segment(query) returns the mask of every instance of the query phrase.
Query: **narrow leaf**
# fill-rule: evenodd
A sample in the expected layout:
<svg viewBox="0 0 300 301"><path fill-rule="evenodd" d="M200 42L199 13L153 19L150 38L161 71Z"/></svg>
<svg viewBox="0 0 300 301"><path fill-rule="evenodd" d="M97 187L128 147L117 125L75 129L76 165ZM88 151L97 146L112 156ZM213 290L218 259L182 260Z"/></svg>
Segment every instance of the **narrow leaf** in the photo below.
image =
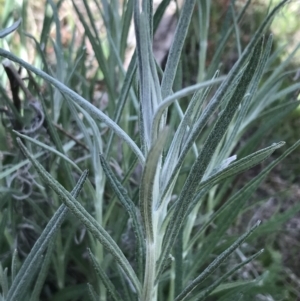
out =
<svg viewBox="0 0 300 301"><path fill-rule="evenodd" d="M260 163L270 156L275 150L283 146L286 142L280 142L278 143L274 143L270 146L249 155L231 164L227 167L209 177L204 181L201 182L197 190L199 190L208 185L213 185L227 178L245 171L251 168Z"/></svg>
<svg viewBox="0 0 300 301"><path fill-rule="evenodd" d="M55 239L57 234L55 234L51 239L49 242L46 254L40 270L31 295L30 301L39 301L40 299L40 295L44 285L44 283L46 279L48 270L51 263L52 255L55 245Z"/></svg>
<svg viewBox="0 0 300 301"><path fill-rule="evenodd" d="M11 53L3 49L0 49L0 55L9 59L19 64L25 68L31 71L42 78L50 83L54 86L63 94L67 96L80 106L84 108L90 115L96 119L101 121L108 125L121 139L127 142L129 146L137 156L142 164L144 164L144 157L142 153L138 147L130 137L112 120L105 114L85 99L71 89L66 86L54 78L50 76L41 70L38 69L20 59Z"/></svg>
<svg viewBox="0 0 300 301"><path fill-rule="evenodd" d="M80 203L43 168L33 157L19 139L18 140L19 145L24 154L31 162L38 172L41 177L58 195L67 206L74 215L81 220L81 221L87 228L99 241L108 252L110 252L123 269L126 274L139 294L141 289L141 285L128 261L118 246L108 233L105 230L83 207Z"/></svg>
<svg viewBox="0 0 300 301"><path fill-rule="evenodd" d="M133 225L133 229L137 240L137 258L139 265L139 269L142 273L143 270L145 253L144 238L143 230L140 224L137 214L135 205L128 195L127 191L119 181L112 171L105 159L101 154L100 156L101 164L110 184L121 203L126 210L132 220Z"/></svg>
<svg viewBox="0 0 300 301"><path fill-rule="evenodd" d="M177 171L181 166L183 162L185 157L195 141L201 132L208 120L219 105L222 101L228 90L230 91L233 83L249 57L252 53L255 46L258 42L263 32L270 22L274 16L279 10L288 0L283 0L274 8L261 25L253 37L248 45L245 49L242 55L230 71L227 77L218 89L209 104L205 109L202 115L202 118L199 119L194 126L192 132L189 136L182 150L179 158L175 166L166 186L167 190L171 184L176 176Z"/></svg>
<svg viewBox="0 0 300 301"><path fill-rule="evenodd" d="M256 258L263 253L264 250L261 250L239 264L223 275L217 280L207 288L198 295L196 296L197 300L196 298L197 301L202 301L206 299L210 294L212 292L225 280L241 268L247 264L252 261Z"/></svg>
<svg viewBox="0 0 300 301"><path fill-rule="evenodd" d="M181 294L176 297L174 301L176 301L185 300L192 291L200 284L210 275L229 257L252 233L258 226L259 226L260 222L259 220L251 229L244 234L238 239L226 250L213 261L200 275L196 278L183 290Z"/></svg>
<svg viewBox="0 0 300 301"><path fill-rule="evenodd" d="M166 231L164 238L164 245L159 264L159 274L163 270L164 263L180 229L185 219L189 204L193 198L196 188L201 180L209 164L214 152L226 131L241 101L256 70L259 61L262 48L262 41L254 50L250 61L242 77L240 85L236 89L222 114L217 121L213 129L210 133L209 136L204 144L202 151L193 165L176 204L175 212L172 217Z"/></svg>
<svg viewBox="0 0 300 301"><path fill-rule="evenodd" d="M88 283L87 286L88 284L88 290L89 296L92 301L96 301L100 300L100 298L96 293L92 285Z"/></svg>
<svg viewBox="0 0 300 301"><path fill-rule="evenodd" d="M6 267L3 271L3 268L1 264L0 265L0 286L4 297L6 297L8 292L8 284L7 273L8 269Z"/></svg>
<svg viewBox="0 0 300 301"><path fill-rule="evenodd" d="M52 153L53 153L67 162L71 165L78 171L82 172L80 168L70 159L67 156L46 144L39 141L35 139L15 131L13 131L16 135L34 144L39 146L44 149Z"/></svg>
<svg viewBox="0 0 300 301"><path fill-rule="evenodd" d="M139 13L139 3L137 0L134 11L135 30L137 45L138 68L139 70L140 94L140 100L141 110L143 125L145 140L145 145L147 150L151 144L150 138L151 139L150 133L152 121L153 109L155 105L151 89L151 85L152 77L151 79L149 60L150 62L150 56L148 42L149 44L148 27L146 21L145 13Z"/></svg>
<svg viewBox="0 0 300 301"><path fill-rule="evenodd" d="M218 227L216 231L212 232L205 242L204 248L199 261L204 262L206 256L210 253L212 249L226 231L230 224L232 220L234 220L240 211L243 207L245 203L254 192L270 171L280 162L293 151L300 146L300 140L299 140L278 158L270 163L268 166L247 184L233 195L210 219L201 229L190 241L189 244L188 249L191 248L201 235L206 228L210 224L218 218L218 224L223 226L222 227Z"/></svg>
<svg viewBox="0 0 300 301"><path fill-rule="evenodd" d="M142 176L140 188L140 208L144 224L146 235L150 241L154 241L153 224L153 208L155 208L157 204L159 196L159 181L159 174L158 172L159 162L161 162L161 155L167 135L167 130L164 130L158 138L154 145L150 150L146 160L146 162Z"/></svg>
<svg viewBox="0 0 300 301"><path fill-rule="evenodd" d="M192 14L195 4L196 0L186 0L183 5L179 20L176 29L174 36L173 42L170 49L165 69L163 77L161 86L162 92L162 98L165 98L171 94L172 88L176 73L182 51L184 42L186 37L191 18Z"/></svg>
<svg viewBox="0 0 300 301"><path fill-rule="evenodd" d="M10 26L4 29L0 30L0 38L4 38L5 37L16 30L20 25L22 21L21 17L19 20L14 23Z"/></svg>
<svg viewBox="0 0 300 301"><path fill-rule="evenodd" d="M7 300L14 300L15 297L23 287L27 287L29 285L27 277L32 271L36 265L37 262L45 250L48 244L52 237L53 237L60 227L68 212L67 206L61 205L49 222L39 238L36 242L29 254L25 260L21 268L15 278L12 284L8 293ZM88 173L89 172L85 171L80 178L74 189L73 189L71 193L74 197L78 196L87 177Z"/></svg>
<svg viewBox="0 0 300 301"><path fill-rule="evenodd" d="M97 274L100 278L106 288L110 294L112 298L116 301L122 300L121 299L121 297L115 287L95 257L92 253L90 249L88 249L89 255L92 261L92 264Z"/></svg>

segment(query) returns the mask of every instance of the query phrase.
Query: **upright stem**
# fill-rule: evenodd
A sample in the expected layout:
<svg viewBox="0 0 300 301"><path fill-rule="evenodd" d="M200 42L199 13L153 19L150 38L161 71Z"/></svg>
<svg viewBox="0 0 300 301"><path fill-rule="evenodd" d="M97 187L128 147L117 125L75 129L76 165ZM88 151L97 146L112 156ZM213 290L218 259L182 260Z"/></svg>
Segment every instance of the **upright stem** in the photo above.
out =
<svg viewBox="0 0 300 301"><path fill-rule="evenodd" d="M145 269L144 282L142 296L142 301L157 301L157 292L158 286L155 282L157 273L156 268L156 263L160 254L161 246L161 240L158 234L159 225L158 220L159 222L159 217L161 213L160 210L155 210L156 205L154 201L158 199L159 191L159 174L160 168L157 168L157 173L155 179L155 183L153 186L153 201L154 203L152 207L152 222L153 237L148 231L148 234L146 230L146 256Z"/></svg>
<svg viewBox="0 0 300 301"><path fill-rule="evenodd" d="M200 82L204 80L205 76L205 65L207 52L208 40L209 21L210 9L210 0L199 0L198 3L199 7L198 9L198 13L200 32L200 37L199 41L200 45L199 52L199 59L198 78L198 82Z"/></svg>
<svg viewBox="0 0 300 301"><path fill-rule="evenodd" d="M156 268L156 247L154 242L147 242L146 251L146 261L145 272L144 283L143 288L142 301L156 301L157 299L157 284L155 284Z"/></svg>
<svg viewBox="0 0 300 301"><path fill-rule="evenodd" d="M97 222L101 225L102 225L103 213L103 199L105 182L106 180L104 176L99 176L99 171L98 174L95 174L96 189L95 194L96 194L95 201L95 213ZM99 264L103 264L104 255L103 252L103 246L97 241L96 240L95 249L94 251ZM98 286L100 294L100 301L103 301L107 300L107 293L106 288L103 283L102 281L98 281Z"/></svg>

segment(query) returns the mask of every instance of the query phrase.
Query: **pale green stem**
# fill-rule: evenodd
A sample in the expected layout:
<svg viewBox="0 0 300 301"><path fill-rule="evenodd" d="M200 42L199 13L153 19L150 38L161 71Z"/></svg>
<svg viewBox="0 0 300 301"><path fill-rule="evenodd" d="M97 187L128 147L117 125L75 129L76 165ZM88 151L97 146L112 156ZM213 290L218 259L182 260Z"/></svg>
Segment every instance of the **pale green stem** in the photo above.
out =
<svg viewBox="0 0 300 301"><path fill-rule="evenodd" d="M96 173L95 178L95 182L99 184L97 186L96 184L96 188L95 209L95 215L97 222L101 225L102 225L103 213L103 200L105 181L105 177L103 176L102 175L101 179L99 174L97 175ZM103 252L103 246L97 241L96 240L95 251L96 257L99 262L99 264L103 264L104 257ZM107 294L106 289L101 279L98 283L99 290L100 294L100 301L106 301L107 299ZM102 171L98 171L97 172L102 174Z"/></svg>
<svg viewBox="0 0 300 301"><path fill-rule="evenodd" d="M157 284L155 284L156 268L156 246L154 242L155 241L151 242L148 242L146 246L146 260L145 273L143 289L142 295L143 301L156 301L157 299Z"/></svg>
<svg viewBox="0 0 300 301"><path fill-rule="evenodd" d="M210 0L199 0L198 16L199 20L200 34L200 39L199 44L200 42L199 53L199 61L198 78L198 82L200 82L204 80L205 76L205 66L207 53L208 39L209 23L210 17L209 19L210 11Z"/></svg>

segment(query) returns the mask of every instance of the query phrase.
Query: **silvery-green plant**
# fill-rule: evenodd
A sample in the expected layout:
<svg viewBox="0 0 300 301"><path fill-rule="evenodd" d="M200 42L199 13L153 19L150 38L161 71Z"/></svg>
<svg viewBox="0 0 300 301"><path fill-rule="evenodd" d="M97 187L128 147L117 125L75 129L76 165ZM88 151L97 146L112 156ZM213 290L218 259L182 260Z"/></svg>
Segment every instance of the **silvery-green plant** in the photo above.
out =
<svg viewBox="0 0 300 301"><path fill-rule="evenodd" d="M213 277L230 255L238 252L245 241L258 228L259 220L249 228L247 232L233 241L222 244L224 235L251 195L270 171L276 165L298 146L298 142L264 168L259 174L241 188L216 210L218 195L216 187L227 187L235 176L262 162L285 143L278 142L254 152L251 145L239 151L239 158L232 154L247 127L264 113L269 126L296 106L293 102L283 112L281 103L271 111L264 110L289 93L299 88L299 83L278 93L282 79L281 72L292 56L271 74L260 88L259 83L277 54L271 55L272 37L264 37L264 33L276 13L288 1L283 1L270 12L238 59L228 75L220 77L217 68L224 45L242 17L250 1L236 17L233 13L234 22L223 37L210 67L205 70L205 57L207 38L207 26L210 0L199 1L199 7L204 17L201 37L203 46L198 74L199 84L175 91L174 87L184 43L196 0L186 0L182 7L174 38L164 71L156 63L152 50L153 35L164 11L170 1L162 1L154 15L152 0L126 1L126 15L120 20L113 9L113 4L103 1L100 9L105 25L112 54L106 59L93 22L89 25L80 13L78 7L73 3L93 48L107 87L109 100L114 103L115 110L107 115L82 96L67 86L70 78L65 71L58 30L55 47L58 62L56 71L47 73L27 63L4 49L0 49L0 55L18 64L53 86L53 122L59 121L64 102L80 129L90 152L92 183L87 180L89 172L83 171L76 185L71 170L81 171L80 167L65 154L70 146L62 144L45 109L45 115L55 147L15 131L18 145L27 159L24 165L30 162L44 182L54 191L63 203L54 214L19 270L12 263L12 278L8 280L7 271L0 269L3 300L12 301L22 299L37 301L60 228L69 211L84 225L91 235L91 248L87 251L99 279L97 287L87 284L91 300L176 300L204 300L235 272L260 255L262 251L254 252L246 259ZM105 213L104 207L104 190L107 182L122 206L122 217L126 215L135 237L135 262L129 259L105 226L117 216L110 213L114 210L115 200ZM64 167L68 185L74 186L71 193L37 160L42 154L32 155L29 148L32 144L59 157ZM127 72L122 67L129 24L133 13L137 46ZM113 141L121 141L129 147L123 147L125 175L121 181L108 162L114 152ZM138 117L138 138L129 135L131 125L120 118L129 115L128 98ZM142 170L136 198L125 183L137 164ZM236 288L222 299L240 297L240 288L245 292L259 285L264 278L260 277L250 283L236 283ZM77 199L86 180L89 197L93 200L95 210L92 215ZM117 101L113 74L110 70L111 65L118 67L124 79ZM179 115L179 124L175 129L168 125L168 117L170 113ZM19 26L19 22L0 32L1 38L11 33ZM101 138L101 129L104 125L111 131L105 141ZM57 6L48 1L53 10L54 20L58 29ZM190 98L185 112L180 106L180 100ZM185 162L189 163L187 176L182 175ZM207 196L206 215L200 209ZM91 21L92 17L87 1L83 1ZM116 271L112 278L109 263L113 264ZM121 35L113 29L123 24ZM212 126L207 123L212 117L216 117ZM39 273L33 290L31 284ZM215 253L218 246L220 254L210 258ZM214 226L214 231L207 231L210 225ZM1 176L9 175L7 169ZM138 83L138 90L135 85L135 78Z"/></svg>

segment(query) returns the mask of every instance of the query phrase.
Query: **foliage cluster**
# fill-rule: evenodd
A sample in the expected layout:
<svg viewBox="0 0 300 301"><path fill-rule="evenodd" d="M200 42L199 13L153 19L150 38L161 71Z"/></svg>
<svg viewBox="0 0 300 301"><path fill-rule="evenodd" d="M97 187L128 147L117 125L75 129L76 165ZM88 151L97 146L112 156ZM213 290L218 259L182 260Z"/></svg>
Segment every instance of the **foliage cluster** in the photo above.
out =
<svg viewBox="0 0 300 301"><path fill-rule="evenodd" d="M252 1L236 10L234 0L230 1L216 50L207 66L211 0L186 0L180 9L178 22L164 70L157 64L152 51L153 36L171 0L162 0L154 13L152 0L92 1L72 2L77 17L84 30L79 45L75 26L70 45L63 46L59 13L64 1L47 0L41 34L37 38L19 29L20 43L29 39L34 43L37 55L33 65L10 52L10 34L20 26L21 20L11 24L12 16L7 5L3 11L0 55L3 59L0 91L2 100L0 134L1 143L0 196L0 272L1 300L9 301L22 300L154 300L253 300L269 296L276 300L291 298L289 290L280 285L279 263L264 267L259 258L263 250L255 250L253 241L274 231L300 208L299 204L288 212L278 214L258 228L260 221L253 222L244 234L230 234L231 224L247 210L249 198L274 167L300 145L299 141L265 164L250 181L238 188L233 185L240 174L258 165L285 144L279 141L258 149L265 134L300 104L291 96L300 89L300 84L283 85L294 70L286 70L299 46L281 63L277 64L282 48L271 52L273 36L263 36L274 17L287 1L280 2L266 17L245 48L241 42L239 24ZM194 9L198 12L192 19L198 26L199 57L196 84L183 88L183 48ZM221 64L227 41L234 36L239 58L227 74L223 74ZM124 68L127 40L133 18L137 46L126 71ZM93 77L88 79L90 73L86 45L87 41L92 48L99 68ZM98 100L94 94L100 77L107 91ZM50 46L54 50L55 63L49 61L46 54ZM27 71L25 80L17 70L13 62ZM100 15L105 34L98 27L96 12ZM23 25L27 20L26 9L22 9ZM52 26L56 28L54 40L50 39ZM7 77L10 85L10 94L7 88Z"/></svg>

